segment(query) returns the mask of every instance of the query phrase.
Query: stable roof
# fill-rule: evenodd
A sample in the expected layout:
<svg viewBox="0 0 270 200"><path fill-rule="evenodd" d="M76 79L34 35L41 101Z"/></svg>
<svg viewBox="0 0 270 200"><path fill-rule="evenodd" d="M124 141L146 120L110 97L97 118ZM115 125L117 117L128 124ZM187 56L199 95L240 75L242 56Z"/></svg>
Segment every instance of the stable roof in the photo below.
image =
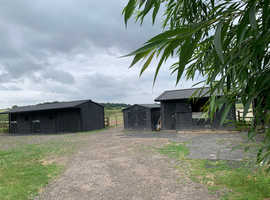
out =
<svg viewBox="0 0 270 200"><path fill-rule="evenodd" d="M2 113L1 114L7 113L5 114L11 113L28 112L36 111L51 110L59 109L70 108L74 108L82 104L90 101L93 102L90 100L77 100L79 101L61 102L51 102L34 105L24 106L17 107L9 110Z"/></svg>
<svg viewBox="0 0 270 200"><path fill-rule="evenodd" d="M208 87L204 88L194 88L186 89L174 90L170 90L163 92L160 96L155 99L155 101L159 101L174 100L184 99L188 99L192 97L195 98L204 97L208 97L211 95L208 93L209 89ZM197 92L195 91L200 90Z"/></svg>
<svg viewBox="0 0 270 200"><path fill-rule="evenodd" d="M137 105L140 106L151 109L158 108L160 108L160 104L135 104L133 105L128 107L122 110L125 110Z"/></svg>

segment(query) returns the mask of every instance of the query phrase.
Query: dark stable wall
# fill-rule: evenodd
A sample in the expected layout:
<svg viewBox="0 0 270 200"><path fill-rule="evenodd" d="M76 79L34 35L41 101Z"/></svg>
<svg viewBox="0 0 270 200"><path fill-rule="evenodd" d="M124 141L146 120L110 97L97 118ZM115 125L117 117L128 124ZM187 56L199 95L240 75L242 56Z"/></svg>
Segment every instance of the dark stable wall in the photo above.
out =
<svg viewBox="0 0 270 200"><path fill-rule="evenodd" d="M127 129L150 130L152 130L152 121L151 110L150 108L146 108L138 105L135 105L123 110L124 120L124 128Z"/></svg>
<svg viewBox="0 0 270 200"><path fill-rule="evenodd" d="M161 102L161 111L162 129L174 130L177 129L186 129L192 127L192 115L191 104L186 100L180 100L178 101L167 101Z"/></svg>
<svg viewBox="0 0 270 200"><path fill-rule="evenodd" d="M124 129L128 129L128 119L127 121L128 117L128 112L125 108L125 110L122 110L123 114L124 125Z"/></svg>
<svg viewBox="0 0 270 200"><path fill-rule="evenodd" d="M100 105L93 102L89 101L79 106L81 110L81 123L82 131L88 131L92 130L101 129L105 127L104 120L104 107Z"/></svg>
<svg viewBox="0 0 270 200"><path fill-rule="evenodd" d="M59 132L77 132L81 130L81 124L80 109L76 108L73 109L63 110L56 112L55 116L56 128L56 133ZM53 118L52 121L54 120Z"/></svg>
<svg viewBox="0 0 270 200"><path fill-rule="evenodd" d="M208 119L209 120L199 119L193 119L192 116L192 112L201 112L203 107L207 101L207 100L208 99L204 98L203 99L199 99L199 101L193 102L189 100L182 100L166 101L162 101L161 104L161 115L162 129L169 130L182 130L187 129L210 128L223 128L231 126L231 124L229 123L222 125L220 125L222 114L224 112L224 108L223 108L215 114L214 119L212 122ZM235 120L236 117L235 112L235 107L233 107L230 112L227 118L227 120Z"/></svg>
<svg viewBox="0 0 270 200"><path fill-rule="evenodd" d="M12 124L10 129L10 133L19 133L23 134L36 133L48 133L69 132L73 132L80 131L80 109L62 109L60 110L54 110L40 111L20 113L15 113L11 114L11 121L17 120L16 125ZM40 123L34 123L34 121L39 119Z"/></svg>

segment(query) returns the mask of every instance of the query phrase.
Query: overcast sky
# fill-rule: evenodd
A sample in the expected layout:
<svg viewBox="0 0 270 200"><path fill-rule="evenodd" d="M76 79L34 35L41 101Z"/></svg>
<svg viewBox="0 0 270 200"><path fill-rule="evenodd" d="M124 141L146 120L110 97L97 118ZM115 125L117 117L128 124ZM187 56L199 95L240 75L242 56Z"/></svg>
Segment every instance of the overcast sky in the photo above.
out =
<svg viewBox="0 0 270 200"><path fill-rule="evenodd" d="M91 99L98 102L150 103L164 90L190 87L192 82L183 81L175 88L175 77L171 76L167 67L174 62L170 59L160 72L156 85L152 88L155 64L139 78L140 65L128 70L132 58L119 58L122 56L139 47L150 37L156 34L161 30L159 25L152 26L149 19L143 26L130 22L126 30L121 13L126 1L122 0L101 0L97 1L87 0L14 0L1 2L0 15L0 107L4 108L14 105L26 105L49 101L63 101L85 99Z"/></svg>

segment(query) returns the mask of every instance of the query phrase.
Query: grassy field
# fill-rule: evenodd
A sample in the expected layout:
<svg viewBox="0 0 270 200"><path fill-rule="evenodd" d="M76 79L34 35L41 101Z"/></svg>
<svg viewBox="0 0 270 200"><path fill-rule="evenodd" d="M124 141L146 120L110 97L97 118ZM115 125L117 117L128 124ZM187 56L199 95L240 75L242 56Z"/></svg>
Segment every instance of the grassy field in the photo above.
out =
<svg viewBox="0 0 270 200"><path fill-rule="evenodd" d="M68 134L46 135L18 136L14 137L10 136L1 136L0 145L0 200L26 200L33 199L41 190L49 182L60 174L64 169L66 155L69 156L78 149L78 147L85 143L85 138L90 134L98 132L99 131L93 131L84 133Z"/></svg>
<svg viewBox="0 0 270 200"><path fill-rule="evenodd" d="M221 194L221 200L264 200L270 198L270 174L266 173L265 169L254 165L249 162L232 161L228 161L220 160L216 161L193 159L189 159L186 157L189 153L189 149L183 144L172 143L157 150L160 152L160 153L181 161L179 165L175 167L182 172L188 174L193 181L198 182L207 186L210 192Z"/></svg>
<svg viewBox="0 0 270 200"><path fill-rule="evenodd" d="M5 200L15 199L20 200L25 200L30 199L35 196L39 192L40 188L49 183L49 181L60 173L63 167L59 165L53 164L46 164L42 163L42 159L44 159L50 155L59 153L60 150L55 146L50 145L46 146L46 145L41 146L35 145L26 145L26 146L6 151L0 151L0 155L1 159L0 164L0 199Z"/></svg>
<svg viewBox="0 0 270 200"><path fill-rule="evenodd" d="M8 115L6 114L0 114L0 133L7 133L8 131L7 124L2 124L4 123L2 122L6 123L7 120L8 122ZM7 110L1 109L0 108L0 113L3 112L4 112Z"/></svg>
<svg viewBox="0 0 270 200"><path fill-rule="evenodd" d="M107 117L120 116L118 117L122 116L122 109L106 109L104 110L105 114L105 117Z"/></svg>
<svg viewBox="0 0 270 200"><path fill-rule="evenodd" d="M8 119L8 115L6 114L0 114L0 121L7 121ZM3 112L5 112L7 110L1 109L0 108L0 113Z"/></svg>
<svg viewBox="0 0 270 200"><path fill-rule="evenodd" d="M105 111L105 118L106 116L109 120L110 127L111 126L122 126L123 124L123 116L122 109L118 108L114 109L110 108L106 108Z"/></svg>

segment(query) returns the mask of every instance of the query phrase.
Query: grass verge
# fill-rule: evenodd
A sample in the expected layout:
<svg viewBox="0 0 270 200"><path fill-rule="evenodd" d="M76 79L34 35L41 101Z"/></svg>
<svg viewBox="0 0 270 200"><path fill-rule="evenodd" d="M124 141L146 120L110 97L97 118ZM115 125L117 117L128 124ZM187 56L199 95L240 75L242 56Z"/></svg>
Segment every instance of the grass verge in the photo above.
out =
<svg viewBox="0 0 270 200"><path fill-rule="evenodd" d="M54 162L44 162L51 157L56 157L72 151L72 145L68 145L63 143L56 142L38 145L34 144L28 145L23 145L14 149L3 151L2 149L0 152L0 199L3 200L24 200L33 199L43 187L49 183L49 181L61 173L64 167L63 165L57 164Z"/></svg>
<svg viewBox="0 0 270 200"><path fill-rule="evenodd" d="M8 128L0 128L0 133L8 133Z"/></svg>
<svg viewBox="0 0 270 200"><path fill-rule="evenodd" d="M158 149L159 152L177 160L181 161L181 166L176 166L177 168L189 176L193 181L198 182L207 186L210 192L218 193L222 200L264 200L270 197L270 175L261 167L256 167L249 162L233 161L229 161L219 160L215 161L209 160L189 159L185 156L188 155L188 148L183 144L172 143L170 144Z"/></svg>
<svg viewBox="0 0 270 200"><path fill-rule="evenodd" d="M14 146L5 150L0 150L0 200L26 200L33 199L42 189L45 186L54 178L62 172L64 168L64 161L65 156L75 152L78 147L85 144L87 135L96 133L106 130L104 129L101 130L97 130L72 134L59 135L59 137L54 137L50 140L45 141L47 142L40 141L39 135L35 136L35 135L24 136L24 141L20 140L21 136L14 136L14 139L13 143L16 143L16 139L19 139L17 145ZM33 143L37 142L37 144L33 144L21 143L26 142L31 139Z"/></svg>

